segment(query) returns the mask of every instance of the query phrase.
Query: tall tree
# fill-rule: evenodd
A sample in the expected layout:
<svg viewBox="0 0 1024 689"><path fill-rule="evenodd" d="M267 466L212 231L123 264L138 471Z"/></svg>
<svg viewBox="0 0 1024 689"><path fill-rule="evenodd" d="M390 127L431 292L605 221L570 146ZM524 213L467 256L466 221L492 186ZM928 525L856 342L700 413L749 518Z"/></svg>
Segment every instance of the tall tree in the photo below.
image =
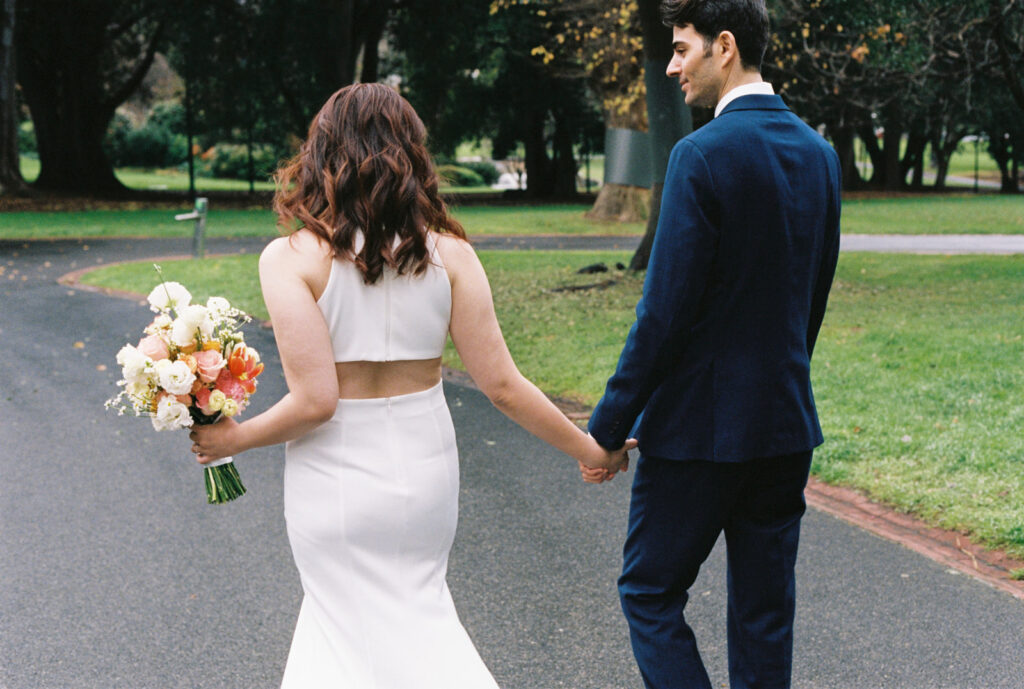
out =
<svg viewBox="0 0 1024 689"><path fill-rule="evenodd" d="M645 233L630 263L630 270L646 270L659 220L661 199L668 162L671 151L677 141L693 130L692 114L686 105L677 81L667 76L665 70L673 54L672 41L672 30L664 25L661 20L658 0L640 0L639 15L643 29L645 88L645 99L649 125L652 166L652 183L650 205Z"/></svg>
<svg viewBox="0 0 1024 689"><path fill-rule="evenodd" d="M164 36L166 4L155 0L81 0L71 3L60 0L34 0L18 4L15 43L18 56L17 75L34 122L41 167L35 186L42 189L71 192L118 192L123 190L102 147L104 135L117 107L136 89L148 70Z"/></svg>
<svg viewBox="0 0 1024 689"><path fill-rule="evenodd" d="M447 0L433 0L429 3L410 3L397 13L392 29L396 48L402 55L402 89L428 125L433 149L450 154L461 141L485 136L490 137L496 158L515 153L521 145L527 180L527 194L534 197L562 197L576 195L576 163L574 147L596 114L580 74L567 71L564 60L549 59L534 50L550 37L550 26L533 8L516 1L496 0L488 5Z"/></svg>
<svg viewBox="0 0 1024 689"><path fill-rule="evenodd" d="M18 119L14 58L15 0L3 0L3 13L0 19L0 193L19 193L25 190L26 186L20 172L20 164L18 144Z"/></svg>

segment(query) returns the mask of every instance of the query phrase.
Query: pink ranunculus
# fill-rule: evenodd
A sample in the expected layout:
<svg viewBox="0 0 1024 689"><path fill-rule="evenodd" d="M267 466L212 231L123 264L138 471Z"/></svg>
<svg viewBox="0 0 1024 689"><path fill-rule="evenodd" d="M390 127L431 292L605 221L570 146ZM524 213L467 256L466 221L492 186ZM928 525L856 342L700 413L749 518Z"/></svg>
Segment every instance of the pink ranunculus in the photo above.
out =
<svg viewBox="0 0 1024 689"><path fill-rule="evenodd" d="M146 356L155 361L169 358L170 352L167 344L163 339L156 335L151 335L141 339L138 345L137 349Z"/></svg>
<svg viewBox="0 0 1024 689"><path fill-rule="evenodd" d="M246 396L246 392L241 383L231 374L230 370L226 369L222 369L216 380L215 387L222 392L228 397L239 403L243 402Z"/></svg>
<svg viewBox="0 0 1024 689"><path fill-rule="evenodd" d="M226 362L219 351L211 349L212 350L198 351L193 355L198 365L197 376L205 383L215 382L226 364Z"/></svg>

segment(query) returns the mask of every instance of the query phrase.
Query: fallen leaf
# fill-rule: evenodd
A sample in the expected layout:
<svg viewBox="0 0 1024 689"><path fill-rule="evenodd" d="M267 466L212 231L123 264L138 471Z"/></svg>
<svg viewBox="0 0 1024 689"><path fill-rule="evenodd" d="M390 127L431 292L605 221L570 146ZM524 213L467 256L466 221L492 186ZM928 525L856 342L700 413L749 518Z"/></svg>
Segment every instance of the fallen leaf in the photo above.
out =
<svg viewBox="0 0 1024 689"><path fill-rule="evenodd" d="M76 349L82 349L85 347L84 342L80 341L76 341L72 346Z"/></svg>

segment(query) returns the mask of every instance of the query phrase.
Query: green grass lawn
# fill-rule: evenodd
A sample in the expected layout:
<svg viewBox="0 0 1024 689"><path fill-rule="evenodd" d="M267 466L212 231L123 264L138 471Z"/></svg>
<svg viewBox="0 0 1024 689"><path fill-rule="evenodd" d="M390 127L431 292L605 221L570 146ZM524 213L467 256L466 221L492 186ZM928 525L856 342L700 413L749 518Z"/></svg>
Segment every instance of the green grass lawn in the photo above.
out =
<svg viewBox="0 0 1024 689"><path fill-rule="evenodd" d="M174 221L174 213L190 210L183 206L180 211L168 209L69 211L65 212L14 212L0 213L0 238L37 238L139 236L162 237L191 236L193 224ZM640 223L604 223L587 220L583 216L589 205L548 205L544 206L473 206L455 207L453 213L470 235L593 234L641 235L645 227ZM208 212L207 233L210 237L274 236L276 216L268 210L213 209Z"/></svg>
<svg viewBox="0 0 1024 689"><path fill-rule="evenodd" d="M815 457L814 472L825 481L853 487L935 525L966 532L985 544L1024 557L1024 404L1019 393L1024 387L1024 317L1024 256L991 257L843 254L814 362L815 389L826 441ZM498 314L512 353L523 372L549 394L595 404L615 364L641 289L641 278L620 273L576 275L576 268L599 260L611 263L629 258L622 252L481 252L492 285ZM257 285L255 256L165 263L166 278L182 281L201 299L215 291L265 319ZM155 282L151 265L146 263L102 268L86 276L87 282L145 293ZM554 292L561 286L600 283L610 278L618 281L606 289ZM458 359L449 347L446 362L458 367Z"/></svg>
<svg viewBox="0 0 1024 689"><path fill-rule="evenodd" d="M964 194L937 196L857 199L844 200L842 211L842 232L849 234L1024 234L1024 196Z"/></svg>
<svg viewBox="0 0 1024 689"><path fill-rule="evenodd" d="M843 232L850 234L980 234L991 233L1024 234L1024 196L958 195L952 196L852 199L845 202L843 210ZM101 210L54 212L13 211L0 214L0 238L40 238L128 236L179 237L192 235L191 223L175 222L174 213L190 210L183 205L181 209ZM495 234L500 235L566 234L585 235L642 235L643 223L606 223L587 220L584 215L590 206L569 204L536 206L454 206L453 213L471 235ZM249 236L274 236L276 232L274 215L268 210L217 209L214 203L208 216L207 231L210 237Z"/></svg>

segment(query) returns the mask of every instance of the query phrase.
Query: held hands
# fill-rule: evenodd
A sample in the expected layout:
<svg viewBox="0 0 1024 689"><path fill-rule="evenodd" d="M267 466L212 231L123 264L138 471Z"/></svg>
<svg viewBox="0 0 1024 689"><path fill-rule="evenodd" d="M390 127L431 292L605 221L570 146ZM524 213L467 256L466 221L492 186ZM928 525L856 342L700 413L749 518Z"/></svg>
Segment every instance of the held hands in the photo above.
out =
<svg viewBox="0 0 1024 689"><path fill-rule="evenodd" d="M583 481L589 483L601 483L612 479L617 472L628 470L629 460L628 451L637 447L638 443L637 439L628 439L623 447L610 451L600 446L592 437L588 436L593 446L586 459L578 461Z"/></svg>
<svg viewBox="0 0 1024 689"><path fill-rule="evenodd" d="M236 454L245 449L240 439L239 424L232 419L225 417L216 423L209 425L194 425L189 435L193 442L191 450L197 457L197 461L203 465L218 459Z"/></svg>

